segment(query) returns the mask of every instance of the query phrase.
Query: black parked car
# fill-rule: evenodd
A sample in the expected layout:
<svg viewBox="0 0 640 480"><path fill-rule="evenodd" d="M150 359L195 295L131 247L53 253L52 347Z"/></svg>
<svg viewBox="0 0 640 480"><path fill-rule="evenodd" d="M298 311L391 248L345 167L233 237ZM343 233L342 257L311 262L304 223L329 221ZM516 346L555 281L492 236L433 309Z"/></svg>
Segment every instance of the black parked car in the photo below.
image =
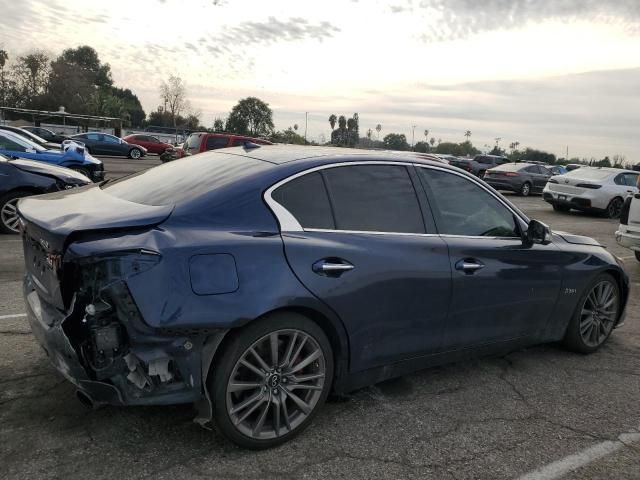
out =
<svg viewBox="0 0 640 480"><path fill-rule="evenodd" d="M19 127L8 126L0 126L0 130L8 131L18 135L44 148L49 149L60 149L61 146L60 143L53 143L46 140L31 132Z"/></svg>
<svg viewBox="0 0 640 480"><path fill-rule="evenodd" d="M497 190L508 190L519 194L526 197L532 193L541 193L552 174L547 168L539 164L527 163L508 163L493 168L486 171L484 178L485 182L492 186Z"/></svg>
<svg viewBox="0 0 640 480"><path fill-rule="evenodd" d="M18 206L24 225L25 276L24 291L28 318L33 332L54 365L77 385L80 397L88 404L141 405L198 402L200 423L215 419L220 430L232 440L248 448L267 448L291 439L308 425L331 391L339 393L473 354L504 352L530 344L562 340L571 349L586 353L596 351L623 320L630 285L621 261L591 238L552 232L543 224L529 218L478 178L443 163L381 152L276 145L249 149L249 145L201 153L105 184L22 200Z"/></svg>
<svg viewBox="0 0 640 480"><path fill-rule="evenodd" d="M9 159L0 154L0 233L18 233L19 219L17 209L17 204L20 199L27 196L64 190L92 183L88 178L72 169L50 165L43 162L23 159Z"/></svg>
<svg viewBox="0 0 640 480"><path fill-rule="evenodd" d="M116 136L97 132L89 132L71 136L69 139L84 143L87 151L93 155L125 156L133 159L137 159L146 155L147 151L145 148L139 145L131 144Z"/></svg>
<svg viewBox="0 0 640 480"><path fill-rule="evenodd" d="M483 179L486 171L497 166L502 165L509 162L509 161L506 157L493 155L477 155L472 159L459 158L456 160L451 160L450 164L467 171Z"/></svg>
<svg viewBox="0 0 640 480"><path fill-rule="evenodd" d="M65 140L69 138L68 136L56 133L46 128L33 126L24 126L23 129L28 131L42 138L48 142L60 144Z"/></svg>

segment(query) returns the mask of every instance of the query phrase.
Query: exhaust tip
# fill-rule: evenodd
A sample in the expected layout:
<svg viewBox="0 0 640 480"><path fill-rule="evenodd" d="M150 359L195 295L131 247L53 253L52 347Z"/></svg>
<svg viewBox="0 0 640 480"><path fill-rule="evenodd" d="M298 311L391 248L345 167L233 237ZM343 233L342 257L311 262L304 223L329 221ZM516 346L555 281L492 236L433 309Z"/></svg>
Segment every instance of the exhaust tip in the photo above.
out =
<svg viewBox="0 0 640 480"><path fill-rule="evenodd" d="M90 396L83 392L79 390L76 391L76 396L81 403L86 407L90 409L95 409L95 405L93 400Z"/></svg>

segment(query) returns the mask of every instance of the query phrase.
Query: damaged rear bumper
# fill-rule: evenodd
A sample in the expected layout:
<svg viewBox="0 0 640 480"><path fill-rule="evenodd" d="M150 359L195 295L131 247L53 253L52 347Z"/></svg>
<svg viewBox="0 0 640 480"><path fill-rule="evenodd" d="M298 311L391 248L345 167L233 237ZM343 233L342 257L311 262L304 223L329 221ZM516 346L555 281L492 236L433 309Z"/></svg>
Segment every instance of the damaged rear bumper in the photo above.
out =
<svg viewBox="0 0 640 480"><path fill-rule="evenodd" d="M23 287L28 320L34 335L57 370L97 405L161 405L198 402L207 404L206 381L210 361L225 332L172 331L160 332L151 329L135 318L134 305L128 305L131 316L123 321L120 307L109 312L107 317L98 322L91 315L91 309L73 303L68 312L63 312L41 299L31 280L27 274ZM205 410L209 410L211 405L205 405ZM211 414L202 412L206 418ZM123 283L122 288L128 293Z"/></svg>

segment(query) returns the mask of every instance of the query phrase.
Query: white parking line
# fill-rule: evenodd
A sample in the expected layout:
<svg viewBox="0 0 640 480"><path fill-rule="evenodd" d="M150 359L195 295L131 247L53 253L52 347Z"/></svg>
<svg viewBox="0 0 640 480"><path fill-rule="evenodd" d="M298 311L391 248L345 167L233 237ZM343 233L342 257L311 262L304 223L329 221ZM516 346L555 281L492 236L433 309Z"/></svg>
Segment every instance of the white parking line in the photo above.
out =
<svg viewBox="0 0 640 480"><path fill-rule="evenodd" d="M553 462L520 477L519 480L552 480L560 478L568 473L591 463L615 452L627 446L640 442L640 433L634 432L620 434L617 439L612 441L604 441L575 454L566 457L560 460Z"/></svg>
<svg viewBox="0 0 640 480"><path fill-rule="evenodd" d="M0 316L0 320L16 318L20 318L28 316L24 313L20 313L22 314L1 315Z"/></svg>

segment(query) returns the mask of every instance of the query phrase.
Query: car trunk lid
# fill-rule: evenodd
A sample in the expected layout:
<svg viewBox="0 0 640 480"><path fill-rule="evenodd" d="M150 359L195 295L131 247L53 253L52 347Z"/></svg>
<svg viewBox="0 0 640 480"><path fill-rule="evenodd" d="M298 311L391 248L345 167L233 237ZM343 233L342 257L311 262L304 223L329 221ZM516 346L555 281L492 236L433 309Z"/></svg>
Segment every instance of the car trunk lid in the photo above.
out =
<svg viewBox="0 0 640 480"><path fill-rule="evenodd" d="M65 308L61 292L61 282L63 271L63 259L66 248L73 236L83 232L88 232L136 229L154 226L166 220L173 210L173 205L159 206L152 206L132 202L109 195L96 186L92 186L45 195L25 198L20 201L18 207L22 222L22 235L26 270L44 300L60 309Z"/></svg>

